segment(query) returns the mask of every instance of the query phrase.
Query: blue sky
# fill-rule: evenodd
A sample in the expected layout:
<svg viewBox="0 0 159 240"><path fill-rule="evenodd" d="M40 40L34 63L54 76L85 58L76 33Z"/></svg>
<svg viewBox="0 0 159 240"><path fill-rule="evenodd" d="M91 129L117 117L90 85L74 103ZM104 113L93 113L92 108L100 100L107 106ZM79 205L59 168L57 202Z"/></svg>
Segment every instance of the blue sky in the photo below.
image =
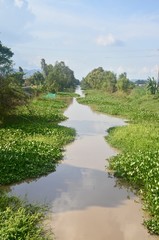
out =
<svg viewBox="0 0 159 240"><path fill-rule="evenodd" d="M53 64L57 61L64 61L74 72L76 78L80 79L88 74L92 69L102 66L105 70L111 70L118 74L125 71L130 79L145 79L149 76L153 76L157 79L157 71L159 64L159 1L157 0L100 0L0 0L0 40L2 44L11 48L14 53L14 60L16 67L20 66L27 69L40 68L40 61L43 57L48 64Z"/></svg>

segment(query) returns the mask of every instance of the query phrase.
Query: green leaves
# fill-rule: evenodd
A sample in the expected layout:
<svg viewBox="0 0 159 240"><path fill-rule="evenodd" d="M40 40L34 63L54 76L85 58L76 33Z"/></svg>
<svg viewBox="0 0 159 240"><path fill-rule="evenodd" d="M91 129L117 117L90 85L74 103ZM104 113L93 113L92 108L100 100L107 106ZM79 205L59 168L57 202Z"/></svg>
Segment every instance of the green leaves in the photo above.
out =
<svg viewBox="0 0 159 240"><path fill-rule="evenodd" d="M29 112L24 108L20 109L17 116L11 119L12 123L9 122L9 126L0 129L0 136L1 140L0 147L0 185L9 184L14 182L18 182L24 180L28 178L34 178L48 173L56 170L56 166L58 161L62 159L62 152L63 146L74 139L75 134L74 130L62 126L58 126L57 122L66 118L62 114L63 108L67 106L66 101L62 99L52 100L45 100L41 99L32 102L29 107L30 111Z"/></svg>
<svg viewBox="0 0 159 240"><path fill-rule="evenodd" d="M46 240L50 239L49 234L51 237L51 232L46 232L46 231L43 226L42 223L45 218L45 209L42 207L40 207L32 205L28 205L27 203L23 202L16 197L9 197L5 194L4 193L0 193L0 238L4 240L19 240L23 239L28 240L32 239L33 240Z"/></svg>
<svg viewBox="0 0 159 240"><path fill-rule="evenodd" d="M125 180L136 189L137 189L143 200L145 209L149 212L149 218L143 222L146 225L150 232L159 234L159 149L159 104L158 99L146 94L146 90L142 88L137 88L128 96L113 94L107 94L101 91L87 91L86 98L79 99L79 101L93 106L97 110L106 113L123 116L131 121L127 126L114 128L109 130L109 134L106 138L110 144L123 151L120 154L110 159L109 167L114 171L114 175Z"/></svg>

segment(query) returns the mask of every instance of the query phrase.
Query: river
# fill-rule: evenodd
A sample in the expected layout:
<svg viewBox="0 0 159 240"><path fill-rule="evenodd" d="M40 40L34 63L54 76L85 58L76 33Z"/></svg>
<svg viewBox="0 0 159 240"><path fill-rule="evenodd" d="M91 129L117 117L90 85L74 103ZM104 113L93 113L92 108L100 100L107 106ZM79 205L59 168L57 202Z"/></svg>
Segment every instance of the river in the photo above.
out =
<svg viewBox="0 0 159 240"><path fill-rule="evenodd" d="M49 224L53 231L57 240L147 240L156 239L147 233L147 231L142 224L143 220L141 206L136 196L128 188L117 185L117 179L113 177L107 172L106 167L109 163L105 160L118 153L105 141L104 137L110 127L121 126L126 123L121 119L94 112L90 107L80 104L74 99L64 114L69 118L60 124L62 125L75 128L77 132L76 140L72 143L66 146L63 161L57 167L56 171L46 176L40 178L36 180L15 185L11 187L11 193L22 197L26 196L28 201L45 203L49 204L50 208ZM79 88L76 92L82 94Z"/></svg>

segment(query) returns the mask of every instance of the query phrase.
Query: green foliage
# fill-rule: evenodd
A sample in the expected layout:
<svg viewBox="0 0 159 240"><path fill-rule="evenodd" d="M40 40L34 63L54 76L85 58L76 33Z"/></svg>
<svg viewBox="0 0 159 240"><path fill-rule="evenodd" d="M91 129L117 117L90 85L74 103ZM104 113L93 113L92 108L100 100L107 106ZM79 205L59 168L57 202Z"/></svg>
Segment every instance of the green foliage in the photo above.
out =
<svg viewBox="0 0 159 240"><path fill-rule="evenodd" d="M17 83L14 77L15 76L8 76L4 77L0 76L0 119L2 122L4 118L11 112L17 108L17 106L23 105L27 103L27 97L23 90L22 89Z"/></svg>
<svg viewBox="0 0 159 240"><path fill-rule="evenodd" d="M74 76L74 73L68 66L67 67L63 61L59 62L56 62L54 66L51 64L47 65L44 59L43 60L42 58L41 63L43 74L44 78L45 76L47 90L50 92L66 91L66 90L71 89L69 88L75 89L76 85L80 83L79 82Z"/></svg>
<svg viewBox="0 0 159 240"><path fill-rule="evenodd" d="M12 61L11 59L13 55L13 53L10 49L10 48L7 47L2 45L1 40L0 42L0 76L4 76L9 73L10 73L10 72L12 69Z"/></svg>
<svg viewBox="0 0 159 240"><path fill-rule="evenodd" d="M39 99L32 101L28 107L22 107L18 110L16 115L8 116L8 121L0 130L1 143L0 144L0 184L7 184L15 182L18 182L27 178L39 177L52 171L55 171L57 163L62 159L62 149L65 144L73 140L75 133L76 132L72 129L57 125L58 122L63 120L66 118L62 115L62 111L67 105L66 96L52 100Z"/></svg>
<svg viewBox="0 0 159 240"><path fill-rule="evenodd" d="M149 90L152 95L153 93L153 95L157 93L158 89L158 86L156 81L153 76L151 79L150 77L146 80L148 81L147 85L147 89Z"/></svg>
<svg viewBox="0 0 159 240"><path fill-rule="evenodd" d="M43 75L43 74L38 71L36 72L30 77L25 80L26 85L36 85L37 86L46 84L45 83L45 79Z"/></svg>
<svg viewBox="0 0 159 240"><path fill-rule="evenodd" d="M22 68L19 68L19 72L17 73L13 73L11 56L12 57L13 56L13 52L7 47L3 46L0 41L0 121L4 121L5 116L15 109L17 106L25 104L27 100L27 98L22 89L20 86L23 84L23 75Z"/></svg>
<svg viewBox="0 0 159 240"><path fill-rule="evenodd" d="M81 84L82 88L87 89L101 89L105 90L109 92L114 92L116 89L116 76L113 72L109 71L103 71L105 70L101 67L98 68L93 70L81 81Z"/></svg>
<svg viewBox="0 0 159 240"><path fill-rule="evenodd" d="M118 90L120 91L127 92L134 87L134 84L131 82L130 81L127 77L127 74L125 73L121 73L123 74L120 74L118 78L117 85L116 85Z"/></svg>
<svg viewBox="0 0 159 240"><path fill-rule="evenodd" d="M62 126L58 126L58 122L64 120L65 118L62 114L63 110L67 107L71 99L69 93L67 94L60 94L53 100L47 100L42 97L41 98L32 100L28 106L23 106L17 109L16 115L10 115L4 125L0 129L0 136L1 140L0 145L0 185L8 184L24 180L41 176L55 170L57 165L62 158L63 146L74 139L75 131L71 129ZM0 239L6 240L11 239L19 240L23 239L28 240L48 240L53 238L51 233L44 224L46 209L40 206L40 207L23 202L17 198L12 196L10 197L0 191Z"/></svg>
<svg viewBox="0 0 159 240"><path fill-rule="evenodd" d="M112 93L117 91L117 90L125 92L128 92L128 90L132 89L134 86L129 80L126 75L126 73L123 73L119 75L118 79L117 80L116 74L110 71L106 71L101 67L98 68L93 70L86 76L86 77L82 79L81 83L81 87L84 89L95 89L104 90L109 93Z"/></svg>
<svg viewBox="0 0 159 240"><path fill-rule="evenodd" d="M124 179L137 189L143 200L145 209L149 212L149 219L145 220L144 224L145 224L151 233L159 234L159 149L159 105L158 98L155 98L147 93L146 89L138 87L133 90L130 95L107 94L101 91L87 91L86 98L79 99L80 102L88 104L95 108L96 110L114 115L122 116L130 120L129 124L123 127L114 128L109 130L109 134L106 139L114 146L122 151L120 154L110 159L110 168L114 170L114 175L123 179Z"/></svg>
<svg viewBox="0 0 159 240"><path fill-rule="evenodd" d="M19 240L23 239L28 240L32 239L33 240L47 240L51 239L51 233L48 232L44 229L43 222L45 218L45 209L42 207L33 206L23 202L16 197L9 197L5 194L4 193L0 193L0 239L7 240Z"/></svg>

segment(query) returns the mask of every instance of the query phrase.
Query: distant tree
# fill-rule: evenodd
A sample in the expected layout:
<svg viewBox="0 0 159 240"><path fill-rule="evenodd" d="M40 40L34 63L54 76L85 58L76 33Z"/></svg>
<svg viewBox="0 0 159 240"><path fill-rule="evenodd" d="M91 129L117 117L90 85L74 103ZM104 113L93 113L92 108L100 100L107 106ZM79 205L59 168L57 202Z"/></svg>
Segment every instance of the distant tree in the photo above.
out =
<svg viewBox="0 0 159 240"><path fill-rule="evenodd" d="M41 59L41 67L44 78L46 78L48 76L48 72L47 65L45 61L45 59Z"/></svg>
<svg viewBox="0 0 159 240"><path fill-rule="evenodd" d="M130 90L130 82L128 78L127 79L127 75L124 71L124 73L121 73L118 78L117 83L117 89L120 91L127 92L128 90L129 88Z"/></svg>
<svg viewBox="0 0 159 240"><path fill-rule="evenodd" d="M113 72L109 71L103 71L105 70L101 67L99 67L94 69L86 76L86 77L82 79L81 84L82 87L90 89L102 89L109 92L114 92L116 89L116 76Z"/></svg>
<svg viewBox="0 0 159 240"><path fill-rule="evenodd" d="M148 77L147 81L148 81L147 85L147 89L149 90L151 94L156 94L158 90L158 85L155 79L153 78L155 77L150 78L152 77Z"/></svg>
<svg viewBox="0 0 159 240"><path fill-rule="evenodd" d="M77 79L75 79L74 74L74 73L68 66L67 67L63 61L59 62L56 62L54 66L50 64L48 65L47 66L47 70L48 74L46 78L46 83L48 91L55 92L60 91L64 91L72 88L73 89L75 88L78 83Z"/></svg>
<svg viewBox="0 0 159 240"><path fill-rule="evenodd" d="M36 72L30 77L25 80L26 85L34 85L39 86L40 85L44 85L45 81L45 79L42 73L38 71Z"/></svg>
<svg viewBox="0 0 159 240"><path fill-rule="evenodd" d="M116 84L117 80L116 78L116 74L110 71L105 71L104 76L105 74L105 83L102 88L106 90L108 92L112 93L116 91Z"/></svg>
<svg viewBox="0 0 159 240"><path fill-rule="evenodd" d="M18 73L14 73L12 67L13 63L11 59L12 55L13 57L13 52L7 47L3 46L0 41L0 119L3 120L7 114L11 112L18 106L26 103L27 99L26 95L22 89L20 80L21 80L23 75L22 70L22 68L20 68Z"/></svg>
<svg viewBox="0 0 159 240"><path fill-rule="evenodd" d="M104 75L104 69L101 67L99 67L92 70L92 71L88 73L88 75L84 78L83 78L81 82L81 86L85 88L97 89L101 89L102 84L103 84L104 77L103 73Z"/></svg>
<svg viewBox="0 0 159 240"><path fill-rule="evenodd" d="M137 85L143 85L147 84L147 80L146 80L138 79L140 80L136 80L134 83Z"/></svg>
<svg viewBox="0 0 159 240"><path fill-rule="evenodd" d="M23 86L25 81L24 78L25 73L24 72L22 68L23 67L19 67L19 71L18 72L14 72L11 74L17 83L18 85Z"/></svg>
<svg viewBox="0 0 159 240"><path fill-rule="evenodd" d="M0 42L0 76L4 76L9 73L10 73L12 69L13 61L11 59L14 54L13 53L10 48L7 47L2 45L1 40Z"/></svg>
<svg viewBox="0 0 159 240"><path fill-rule="evenodd" d="M27 103L27 97L26 95L20 86L15 80L14 76L13 75L9 75L4 77L2 76L0 76L0 115L0 120L2 120L3 121L6 116L10 113L18 106L23 105Z"/></svg>

